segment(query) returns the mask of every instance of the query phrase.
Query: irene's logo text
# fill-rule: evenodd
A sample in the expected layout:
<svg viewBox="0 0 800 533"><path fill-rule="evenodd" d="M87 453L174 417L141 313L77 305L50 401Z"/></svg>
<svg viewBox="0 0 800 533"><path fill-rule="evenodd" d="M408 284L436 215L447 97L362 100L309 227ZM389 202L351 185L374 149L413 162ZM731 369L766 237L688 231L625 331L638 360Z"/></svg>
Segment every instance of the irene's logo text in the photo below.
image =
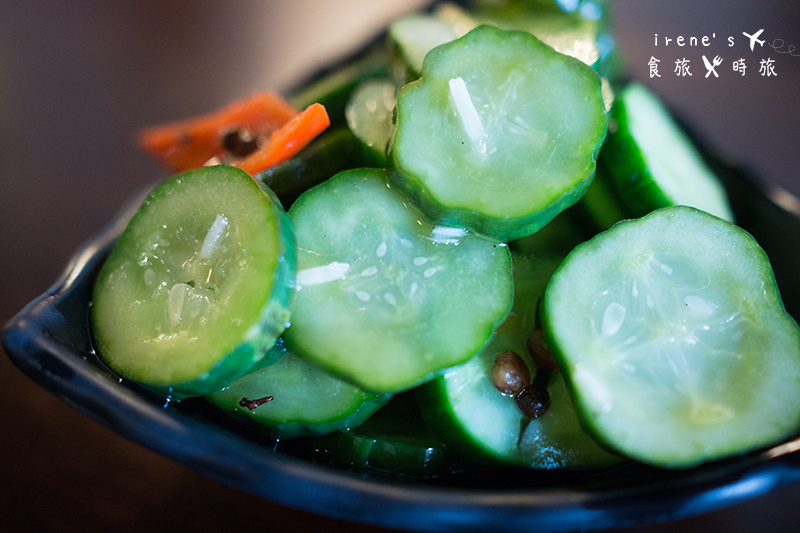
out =
<svg viewBox="0 0 800 533"><path fill-rule="evenodd" d="M767 39L764 27L750 31L744 31L739 35L731 35L722 37L718 40L716 32L709 35L688 36L680 35L672 37L654 34L653 45L659 50L651 56L647 64L650 78L662 78L662 71L669 71L671 75L688 78L696 75L709 79L717 79L727 76L745 76L749 72L754 72L763 77L773 77L778 75L775 57L754 56L754 52L762 53L765 46L775 53L799 57L800 53L793 44L788 44L781 38ZM711 47L717 48L716 53L711 53ZM678 51L681 55L672 55Z"/></svg>

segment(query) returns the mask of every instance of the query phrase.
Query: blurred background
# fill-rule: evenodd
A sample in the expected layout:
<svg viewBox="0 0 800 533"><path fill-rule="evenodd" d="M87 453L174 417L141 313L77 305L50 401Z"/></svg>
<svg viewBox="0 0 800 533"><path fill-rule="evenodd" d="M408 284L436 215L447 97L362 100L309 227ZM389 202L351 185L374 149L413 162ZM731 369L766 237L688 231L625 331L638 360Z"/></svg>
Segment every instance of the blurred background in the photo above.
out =
<svg viewBox="0 0 800 533"><path fill-rule="evenodd" d="M427 4L420 0L255 1L97 0L66 2L0 0L0 322L5 322L55 280L75 249L104 225L132 195L165 175L162 169L134 148L131 135L139 127L204 112L260 89L286 90L313 71L372 38L392 17ZM241 530L253 526L269 531L381 531L370 527L310 515L231 489L123 439L41 389L3 357L0 361L1 464L0 519L5 531L119 531L205 529ZM627 60L629 75L651 87L703 138L731 160L746 165L758 176L800 196L800 104L800 4L789 0L670 0L610 0L617 42ZM800 487L791 486L738 506L677 522L630 528L629 532L793 530L800 521ZM721 55L720 77L705 77L701 56ZM677 47L676 37L710 37L709 48ZM744 34L763 29L764 44L751 52ZM692 77L675 75L674 61L689 58ZM773 60L774 75L759 74L760 60ZM748 60L744 77L731 66L740 57ZM659 59L660 77L650 77L649 59ZM783 40L783 50L769 46Z"/></svg>

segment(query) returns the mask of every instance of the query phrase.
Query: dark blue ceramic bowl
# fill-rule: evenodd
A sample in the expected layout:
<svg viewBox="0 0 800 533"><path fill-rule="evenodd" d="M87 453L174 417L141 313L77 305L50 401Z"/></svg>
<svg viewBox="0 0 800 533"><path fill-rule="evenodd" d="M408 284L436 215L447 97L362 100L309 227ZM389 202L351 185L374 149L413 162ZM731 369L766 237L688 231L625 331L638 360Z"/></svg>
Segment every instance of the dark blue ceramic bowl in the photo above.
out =
<svg viewBox="0 0 800 533"><path fill-rule="evenodd" d="M197 402L173 402L120 379L102 363L93 350L88 322L91 288L98 268L128 219L128 211L78 251L58 282L5 325L1 338L8 354L19 368L46 389L123 436L227 484L289 506L334 517L388 527L430 531L485 531L501 525L505 531L601 529L684 517L738 503L800 479L800 437L755 453L685 471L665 471L630 463L607 471L588 473L542 472L513 469L470 470L432 479L416 479L349 470L321 462L311 447L299 442L277 442L266 434L224 418ZM800 317L800 279L795 275L800 256L800 201L782 191L764 186L729 168L720 169L740 224L755 236L770 255L788 312Z"/></svg>

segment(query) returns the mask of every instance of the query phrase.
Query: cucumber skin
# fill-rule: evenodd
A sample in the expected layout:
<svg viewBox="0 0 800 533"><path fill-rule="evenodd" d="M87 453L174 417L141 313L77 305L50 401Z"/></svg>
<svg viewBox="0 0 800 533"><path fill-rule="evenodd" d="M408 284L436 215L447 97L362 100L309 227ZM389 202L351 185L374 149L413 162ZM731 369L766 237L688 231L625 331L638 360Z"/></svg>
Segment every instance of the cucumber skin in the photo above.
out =
<svg viewBox="0 0 800 533"><path fill-rule="evenodd" d="M388 175L390 183L403 193L412 205L416 206L429 218L443 225L464 228L491 239L496 239L502 242L509 242L532 236L552 221L560 214L580 201L595 178L593 173L581 182L577 186L544 209L526 217L513 217L507 216L503 218L489 219L482 214L475 211L456 208L448 208L432 197L425 187L411 176L397 169L395 162Z"/></svg>
<svg viewBox="0 0 800 533"><path fill-rule="evenodd" d="M385 436L375 435L359 426L352 429L327 435L314 441L315 447L324 455L337 463L366 472L387 473L394 476L407 477L415 479L434 478L448 473L450 468L447 462L447 455L443 447L429 446L423 441L416 442L397 440Z"/></svg>
<svg viewBox="0 0 800 533"><path fill-rule="evenodd" d="M624 97L617 97L610 111L609 134L598 158L598 166L604 168L606 181L609 186L615 189L615 193L632 217L641 217L656 209L676 205L676 201L665 193L654 177L645 155L630 134L630 113ZM704 164L701 154L676 123L680 135L684 140L689 150L697 151L697 158ZM728 212L710 213L733 223L733 215L728 205ZM623 87L622 92L631 87Z"/></svg>
<svg viewBox="0 0 800 533"><path fill-rule="evenodd" d="M478 439L468 432L457 422L457 418L449 407L450 402L442 376L437 378L415 389L417 400L420 406L424 406L423 415L426 423L437 437L446 442L448 447L459 457L463 458L472 464L489 466L498 464L498 458Z"/></svg>
<svg viewBox="0 0 800 533"><path fill-rule="evenodd" d="M618 98L612 106L609 131L605 146L599 156L599 164L608 170L608 185L613 186L616 193L624 203L632 217L641 217L657 208L673 205L672 199L668 198L655 183L650 172L643 153L628 135L617 134L616 131L627 131L627 112L624 102ZM607 227L614 225L606 223Z"/></svg>
<svg viewBox="0 0 800 533"><path fill-rule="evenodd" d="M621 438L606 431L597 408L584 400L580 389L575 382L575 371L580 365L564 348L554 332L552 307L557 306L554 288L559 281L561 274L569 268L571 262L585 250L597 250L602 248L602 241L627 224L639 224L643 219L671 211L692 211L726 225L734 232L740 235L751 261L760 261L759 274L762 280L764 300L768 302L769 317L780 324L779 328L793 339L783 344L794 347L798 360L794 369L796 376L800 367L800 327L793 317L788 314L782 302L777 284L766 253L749 233L733 224L695 208L684 206L671 206L657 209L638 219L622 221L588 241L578 245L567 257L553 276L545 291L541 309L545 341L564 375L566 384L584 430L600 444L612 452L639 462L660 468L680 470L697 467L704 463L744 455L779 441L797 432L800 427L800 409L795 413L793 423L780 422L784 429L768 438L764 438L757 434L749 434L750 440L742 445L727 443L723 446L707 447L700 452L676 454L671 450L660 453L640 450L630 444L630 439L636 440L636 434L645 428L639 427L631 434ZM796 388L800 391L800 377L796 377ZM795 402L800 406L800 399ZM575 322L574 327L581 326Z"/></svg>
<svg viewBox="0 0 800 533"><path fill-rule="evenodd" d="M561 213L549 223L537 232L529 236L509 242L509 246L513 254L536 255L540 254L545 255L555 254L564 257L578 244L591 238L597 232L591 222L584 220L584 215L579 209L579 204Z"/></svg>
<svg viewBox="0 0 800 533"><path fill-rule="evenodd" d="M439 477L451 473L456 466L445 445L434 437L428 430L417 406L416 389L394 396L370 418L357 427L312 439L314 447L334 462L367 472L390 474L394 476L409 477L414 479Z"/></svg>
<svg viewBox="0 0 800 533"><path fill-rule="evenodd" d="M595 177L591 185L577 204L574 209L587 228L592 228L593 234L609 229L616 223L626 219L637 218L623 201L606 165L608 164L602 152L598 159Z"/></svg>
<svg viewBox="0 0 800 533"><path fill-rule="evenodd" d="M158 393L176 400L205 395L218 390L243 375L255 364L262 359L288 325L296 292L294 280L297 262L297 247L292 223L274 192L258 180L253 180L268 199L275 221L280 248L272 283L272 291L268 304L262 310L256 323L246 331L245 336L213 366L198 374L194 379L173 383L153 382L130 373L121 376ZM195 173L224 171L245 173L239 169L220 165L185 172L172 177L165 183L183 179ZM117 245L101 267L97 279L109 275ZM94 341L102 359L104 340L94 327ZM98 293L92 296L92 322L96 320L93 315L103 312L98 303ZM116 242L126 239L127 228ZM146 204L158 190L158 188L145 200ZM111 369L117 371L110 362Z"/></svg>

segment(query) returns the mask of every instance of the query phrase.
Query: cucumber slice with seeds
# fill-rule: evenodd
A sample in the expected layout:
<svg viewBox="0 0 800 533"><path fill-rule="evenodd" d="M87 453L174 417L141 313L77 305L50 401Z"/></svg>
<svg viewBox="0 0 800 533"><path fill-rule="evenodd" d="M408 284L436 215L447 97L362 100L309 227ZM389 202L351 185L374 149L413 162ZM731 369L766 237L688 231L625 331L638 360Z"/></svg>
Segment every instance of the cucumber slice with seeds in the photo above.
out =
<svg viewBox="0 0 800 533"><path fill-rule="evenodd" d="M596 156L605 137L607 120L600 78L591 68L574 58L560 54L527 32L501 30L483 25L452 42L437 47L426 56L422 77L400 89L396 106L395 130L390 154L397 171L392 173L393 183L404 190L414 204L431 217L446 225L465 227L503 242L532 234L581 197L593 179Z"/></svg>
<svg viewBox="0 0 800 533"><path fill-rule="evenodd" d="M385 79L377 79L364 82L355 89L345 110L345 114L348 126L360 144L367 160L374 166L384 167L387 159L386 153L392 129L392 119L396 98L396 91L393 83Z"/></svg>
<svg viewBox="0 0 800 533"><path fill-rule="evenodd" d="M388 34L395 56L399 57L403 65L408 72L405 76L401 76L401 85L419 77L425 57L430 50L440 45L451 41L463 35L456 24L451 21L429 13L416 13L399 18L389 25Z"/></svg>
<svg viewBox="0 0 800 533"><path fill-rule="evenodd" d="M659 209L640 219L624 221L574 249L552 277L546 289L543 310L547 341L558 361L586 427L610 447L637 460L664 467L691 467L700 463L739 454L774 443L795 432L800 424L800 328L784 309L767 256L750 235L737 226L693 208L680 206Z"/></svg>
<svg viewBox="0 0 800 533"><path fill-rule="evenodd" d="M298 292L291 325L284 334L290 348L339 376L375 393L398 392L423 383L448 367L461 363L479 351L511 308L513 290L510 255L506 246L453 227L432 226L387 185L385 171L373 169L348 170L303 194L289 211L298 237Z"/></svg>
<svg viewBox="0 0 800 533"><path fill-rule="evenodd" d="M294 294L296 250L292 225L273 193L245 172L234 167L216 166L185 172L162 183L150 194L124 231L98 275L93 294L92 315L93 332L100 355L119 375L179 398L204 394L220 389L259 361L286 327Z"/></svg>

